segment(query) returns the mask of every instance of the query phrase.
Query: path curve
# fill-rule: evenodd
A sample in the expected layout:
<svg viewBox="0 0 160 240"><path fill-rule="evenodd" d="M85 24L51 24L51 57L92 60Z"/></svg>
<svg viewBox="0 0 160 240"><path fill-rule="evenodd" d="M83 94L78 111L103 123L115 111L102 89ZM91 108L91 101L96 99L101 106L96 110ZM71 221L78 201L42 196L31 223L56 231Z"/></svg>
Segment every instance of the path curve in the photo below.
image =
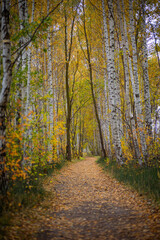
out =
<svg viewBox="0 0 160 240"><path fill-rule="evenodd" d="M150 226L149 218L150 214L148 207L144 205L143 199L138 197L138 194L128 189L120 184L108 175L106 175L103 171L95 162L96 158L87 158L87 159L72 165L59 175L57 176L57 180L54 186L57 197L57 205L59 208L52 212L51 216L56 219L56 223L53 219L53 224L49 229L46 225L43 229L43 232L39 233L37 238L38 240L51 239L73 239L78 240L82 239L87 240L102 239L117 239L121 240L128 239L160 239L160 237L155 233L155 229Z"/></svg>
<svg viewBox="0 0 160 240"><path fill-rule="evenodd" d="M6 239L49 240L53 239L56 240L130 240L134 239L143 240L160 240L160 219L157 213L150 208L144 198L139 196L136 192L129 189L115 180L102 170L96 163L96 158L91 157L79 162L72 164L72 163L62 169L60 174L51 177L45 185L48 190L53 193L50 197L39 205L30 210L27 210L21 214L17 213L17 216L14 216L14 220L15 224L9 229L10 236Z"/></svg>

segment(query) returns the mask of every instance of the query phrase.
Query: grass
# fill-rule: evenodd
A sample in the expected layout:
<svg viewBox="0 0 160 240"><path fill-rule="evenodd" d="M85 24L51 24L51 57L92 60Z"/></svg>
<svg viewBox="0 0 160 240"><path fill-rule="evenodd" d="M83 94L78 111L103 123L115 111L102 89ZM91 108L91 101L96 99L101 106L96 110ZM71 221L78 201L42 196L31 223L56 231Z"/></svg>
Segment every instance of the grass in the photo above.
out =
<svg viewBox="0 0 160 240"><path fill-rule="evenodd" d="M80 158L76 158L72 160L72 163L74 163L82 161L86 158L84 157L78 157Z"/></svg>
<svg viewBox="0 0 160 240"><path fill-rule="evenodd" d="M51 165L44 168L38 169L37 167L36 171L32 170L34 171L26 178L28 179L17 179L14 183L10 182L9 185L9 189L7 193L0 201L0 213L11 211L14 211L23 207L25 207L32 206L45 198L46 194L46 192L43 186L43 182L45 178L49 177L53 172L61 169L66 163L66 161L62 159L61 161L57 163L53 166Z"/></svg>
<svg viewBox="0 0 160 240"><path fill-rule="evenodd" d="M44 168L35 169L37 174L33 171L33 175L31 174L26 180L22 180L20 179L15 182L14 185L10 184L8 193L2 201L0 199L0 240L3 239L4 234L5 236L6 227L10 225L11 223L12 213L22 210L29 207L30 208L38 204L44 199L49 196L50 196L51 193L46 191L44 188L44 184L43 183L47 180L48 182L49 177L55 172L57 173L65 166L71 163L75 163L84 160L84 157L74 158L71 162L65 161L67 160L62 159L54 165L54 167L51 165Z"/></svg>
<svg viewBox="0 0 160 240"><path fill-rule="evenodd" d="M10 225L12 214L16 211L22 210L23 209L29 207L29 208L40 203L44 198L48 196L49 193L45 190L43 186L44 186L43 182L50 176L51 176L53 172L58 171L65 165L67 164L67 161L66 161L62 159L62 160L57 163L53 166L47 166L47 168L36 169L37 174L31 174L28 178L24 180L20 179L15 182L14 181L14 185L10 183L9 188L9 192L8 190L7 195L2 198L0 198L0 239L3 239L3 235L5 235L5 227Z"/></svg>
<svg viewBox="0 0 160 240"><path fill-rule="evenodd" d="M10 183L9 187L9 191L8 191L6 196L2 199L0 199L0 212L2 216L7 216L8 213L13 211L23 209L21 208L31 207L37 204L45 198L48 194L48 192L44 189L43 182L48 179L47 178L53 174L53 172L58 172L66 165L71 163L63 159L62 159L54 165L47 165L47 167L40 168L36 168L36 171L33 170L33 172L26 180L19 179L13 183L15 184ZM84 158L81 157L79 158L74 159L70 162L75 163L79 161L82 161ZM0 217L0 222L1 224L1 219L3 222L3 217L2 219Z"/></svg>
<svg viewBox="0 0 160 240"><path fill-rule="evenodd" d="M131 165L133 164L120 166L116 163L116 161L109 162L108 158L107 160L103 158L98 158L97 162L104 170L109 172L115 178L120 182L122 182L127 185L131 186L133 188L138 192L146 196L154 201L159 205L160 203L160 177L158 171L160 172L158 168L154 167L142 167Z"/></svg>

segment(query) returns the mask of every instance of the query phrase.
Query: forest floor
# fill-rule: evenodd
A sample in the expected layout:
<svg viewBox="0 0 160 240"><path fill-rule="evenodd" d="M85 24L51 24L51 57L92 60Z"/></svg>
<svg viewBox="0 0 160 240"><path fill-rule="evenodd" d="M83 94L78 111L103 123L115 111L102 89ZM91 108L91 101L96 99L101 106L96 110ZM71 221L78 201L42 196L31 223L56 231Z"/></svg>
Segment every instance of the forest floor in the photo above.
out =
<svg viewBox="0 0 160 240"><path fill-rule="evenodd" d="M96 163L96 158L90 157L82 161L70 164L64 167L59 174L54 174L44 183L45 189L49 192L48 197L37 206L13 214L12 218L11 225L7 227L7 235L6 239L48 240L54 239L59 240L66 239L81 240L98 240L115 240L135 239L142 240L156 240L160 239L160 212L155 208L141 196L138 193L119 183L109 175L102 170Z"/></svg>

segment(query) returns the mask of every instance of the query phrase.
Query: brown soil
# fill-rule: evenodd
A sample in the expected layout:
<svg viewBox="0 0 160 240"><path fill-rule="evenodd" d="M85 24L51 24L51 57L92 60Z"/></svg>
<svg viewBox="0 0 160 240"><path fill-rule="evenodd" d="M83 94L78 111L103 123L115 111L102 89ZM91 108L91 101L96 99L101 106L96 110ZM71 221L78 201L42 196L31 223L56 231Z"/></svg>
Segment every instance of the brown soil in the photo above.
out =
<svg viewBox="0 0 160 240"><path fill-rule="evenodd" d="M9 227L7 239L23 239L52 240L50 239L61 240L69 239L78 240L82 239L85 240L107 240L114 239L118 240L133 239L144 240L148 239L156 240L160 239L160 217L158 213L150 207L148 203L134 191L131 190L118 182L103 171L95 162L96 158L88 158L83 161L72 164L62 169L61 174L51 177L45 187L54 194L49 197L37 207L14 215L13 225Z"/></svg>

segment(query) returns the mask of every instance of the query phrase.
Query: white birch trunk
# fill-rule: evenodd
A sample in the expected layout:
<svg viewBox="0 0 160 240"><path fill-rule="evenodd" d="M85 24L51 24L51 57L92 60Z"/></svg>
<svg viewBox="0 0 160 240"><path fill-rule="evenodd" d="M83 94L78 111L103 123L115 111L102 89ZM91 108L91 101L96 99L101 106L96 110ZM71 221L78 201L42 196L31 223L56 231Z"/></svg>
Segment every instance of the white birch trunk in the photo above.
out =
<svg viewBox="0 0 160 240"><path fill-rule="evenodd" d="M9 29L9 22L10 0L3 0L2 3L2 29L3 52L2 56L3 60L3 75L2 88L0 94L0 190L2 194L6 193L8 185L7 174L5 169L6 159L6 113L8 100L9 96L12 77L11 58L11 47Z"/></svg>
<svg viewBox="0 0 160 240"><path fill-rule="evenodd" d="M144 0L142 2L142 23L143 33L142 37L143 47L142 45L143 57L142 66L143 70L143 74L144 92L145 110L145 122L146 126L149 136L152 136L152 128L151 111L150 94L149 88L149 84L148 67L148 59L147 46L146 37L147 39L146 32L146 25L145 8L145 4Z"/></svg>
<svg viewBox="0 0 160 240"><path fill-rule="evenodd" d="M20 26L20 30L24 30L25 26L26 20L28 16L26 16L27 14L27 1L25 0L18 0L19 12ZM22 64L21 62L22 70L22 71L24 75L24 71L26 67L27 61L26 63L27 59L27 53L26 48L22 53L21 58ZM24 110L25 108L23 100L25 97L26 93L26 89L24 85L24 83L23 81L20 91L22 91L22 109ZM23 35L20 40L20 47L21 47L25 44L26 40L26 39Z"/></svg>
<svg viewBox="0 0 160 240"><path fill-rule="evenodd" d="M116 64L117 65L115 73L116 73L116 80L115 84L116 88L116 97L117 95L116 100L117 101L116 104L117 119L117 123L119 135L120 140L122 138L124 133L123 132L122 116L121 107L121 103L120 90L120 86L119 71L120 67L118 66L120 66L119 57ZM118 52L118 47L116 43L116 48Z"/></svg>
<svg viewBox="0 0 160 240"><path fill-rule="evenodd" d="M21 103L21 109L19 108L17 112L17 122L19 125L19 121L21 117L20 112L24 115L26 114L26 105L24 101L24 100L26 96L26 90L25 81L23 80L25 76L25 71L27 64L27 53L26 48L21 54L21 59L18 59L20 66L21 64L22 75L23 73L22 80L23 81L19 80L21 81L17 84L18 86L18 98L22 100ZM20 29L22 32L25 28L26 21L28 17L27 14L28 13L27 8L27 0L18 0L19 13L20 25ZM25 163L26 151L26 142L24 142L23 145L23 154L21 164L22 168L23 167ZM22 36L20 39L20 50L22 49L26 41L26 37ZM25 138L26 133L23 134L24 138ZM23 117L22 117L22 121L24 121Z"/></svg>
<svg viewBox="0 0 160 240"><path fill-rule="evenodd" d="M32 53L31 49L32 47L32 43L29 44L28 53L28 71L27 76L28 74L27 79L27 93L26 108L26 116L30 110L29 106L30 96L30 89L31 73L31 65ZM33 23L34 17L35 4L35 0L33 0L32 3L32 12L31 23Z"/></svg>
<svg viewBox="0 0 160 240"><path fill-rule="evenodd" d="M58 90L59 92L58 86L58 82L57 69L55 75L55 79L54 94L54 105L55 109L54 109L56 125L58 124ZM56 137L57 141L57 154L59 157L59 138L58 133Z"/></svg>
<svg viewBox="0 0 160 240"><path fill-rule="evenodd" d="M52 141L53 135L53 126L54 120L53 122L54 114L53 110L54 108L54 96L53 83L52 66L52 59L51 42L51 35L49 31L51 30L49 29L48 28L47 44L48 48L47 52L48 58L48 79L49 87L48 92L50 96L49 101L49 119L50 125L49 123L50 137L51 141ZM49 13L49 0L47 0L47 13ZM52 146L52 142L51 144L49 148L52 152L53 149Z"/></svg>
<svg viewBox="0 0 160 240"><path fill-rule="evenodd" d="M140 99L139 85L138 72L137 55L136 45L135 38L135 31L133 13L133 9L132 0L129 0L129 7L130 25L130 33L132 48L132 52L133 58L132 56L133 62L133 67L134 85L135 91L134 93L135 109L137 120L138 127L139 129L139 133L141 141L142 152L144 159L146 155L146 143L145 136L143 130L144 129L143 122L142 109ZM141 160L139 160L139 163L142 164Z"/></svg>
<svg viewBox="0 0 160 240"><path fill-rule="evenodd" d="M135 154L136 159L140 159L139 160L140 165L142 163L141 159L141 155L138 144L137 135L135 125L135 121L133 115L130 108L130 119L131 125L130 123L131 136L133 140L133 142ZM124 28L123 29L124 33L124 37L126 52L130 53L129 52L129 46L127 32L127 27L125 15L125 10L124 1L122 0L122 8L123 20L123 24ZM130 77L133 93L134 95L135 93L135 87L133 74L131 58L129 57L126 59L128 60L129 70ZM128 94L127 91L128 91L127 82L126 84L126 94Z"/></svg>
<svg viewBox="0 0 160 240"><path fill-rule="evenodd" d="M105 133L107 141L107 150L109 154L109 158L111 158L111 150L110 135L109 129L110 123L109 113L108 98L108 85L107 72L105 67L104 72L104 94L105 98L104 107L104 116L105 120L104 121L105 129ZM105 56L104 55L104 60L105 60ZM104 61L105 63L103 64L106 64L106 62Z"/></svg>
<svg viewBox="0 0 160 240"><path fill-rule="evenodd" d="M121 165L122 163L122 152L120 138L118 128L117 110L116 107L117 99L116 92L118 95L116 87L116 75L115 71L114 54L115 47L114 44L114 29L113 10L113 4L112 0L109 0L108 3L109 13L109 17L110 35L110 49L108 61L109 67L109 77L108 81L109 87L109 96L110 100L109 102L111 111L112 121L112 126L111 124L112 130L113 142L117 160Z"/></svg>
<svg viewBox="0 0 160 240"><path fill-rule="evenodd" d="M117 4L118 3L117 7L119 19L120 29L122 41L123 58L124 68L124 73L125 89L125 95L126 111L126 119L128 124L130 124L131 105L130 101L129 90L129 70L128 65L127 52L128 50L126 44L127 39L126 38L124 28L125 22L123 26L123 17L120 5L120 3L118 0ZM123 13L124 15L124 12Z"/></svg>
<svg viewBox="0 0 160 240"><path fill-rule="evenodd" d="M28 54L27 52L28 58L28 64L27 81L27 87L26 92L27 96L26 103L25 115L28 117L29 123L30 124L31 124L32 116L31 112L32 108L30 104L30 89L31 73L31 69L32 53L32 43L30 43L28 47ZM30 138L29 139L28 142L29 147L29 151L32 151L31 140L32 136L31 125L29 125L28 131L26 133L26 137ZM33 23L34 19L35 2L35 0L33 0L32 3L32 10L31 23Z"/></svg>
<svg viewBox="0 0 160 240"><path fill-rule="evenodd" d="M110 73L109 69L110 65L106 61L106 69L104 71L104 80L105 102L105 119L106 117L105 123L107 135L109 155L110 159L111 157L111 152L110 135L109 129L110 123L110 117L111 117L109 113L109 105L108 107L109 97L108 85L109 73ZM102 5L103 17L103 21L104 37L104 41L105 49L104 60L105 58L105 53L108 62L109 56L109 41L108 37L107 22L105 8L104 0L102 0ZM108 78L107 80L107 76L108 74Z"/></svg>

